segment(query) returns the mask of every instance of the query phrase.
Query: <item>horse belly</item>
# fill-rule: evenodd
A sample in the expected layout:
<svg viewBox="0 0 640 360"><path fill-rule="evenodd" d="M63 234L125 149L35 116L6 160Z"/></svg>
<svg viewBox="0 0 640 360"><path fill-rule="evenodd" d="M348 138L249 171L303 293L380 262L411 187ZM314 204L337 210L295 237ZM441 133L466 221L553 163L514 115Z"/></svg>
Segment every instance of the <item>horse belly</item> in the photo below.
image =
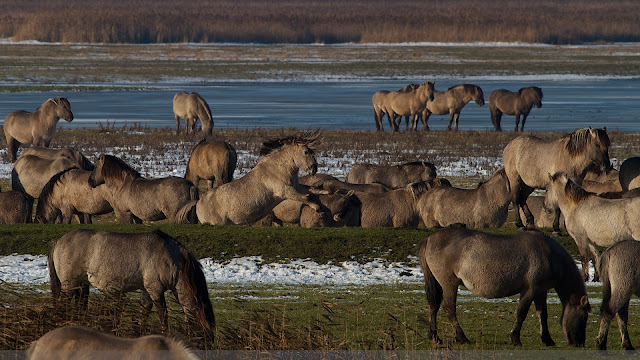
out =
<svg viewBox="0 0 640 360"><path fill-rule="evenodd" d="M504 274L504 269L493 269L481 266L475 268L470 271L461 274L457 274L466 288L475 295L481 297L490 299L495 298L499 298L511 296L519 293L522 286L522 279L508 273Z"/></svg>

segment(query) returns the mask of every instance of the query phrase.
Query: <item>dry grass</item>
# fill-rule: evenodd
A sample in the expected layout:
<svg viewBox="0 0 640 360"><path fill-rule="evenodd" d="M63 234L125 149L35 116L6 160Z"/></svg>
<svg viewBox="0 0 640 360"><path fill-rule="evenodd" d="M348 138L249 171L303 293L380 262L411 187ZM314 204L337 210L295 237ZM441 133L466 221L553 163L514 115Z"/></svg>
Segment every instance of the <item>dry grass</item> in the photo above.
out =
<svg viewBox="0 0 640 360"><path fill-rule="evenodd" d="M326 1L296 0L281 0L277 2L249 0L226 0L213 2L156 0L125 1L41 0L17 2L9 0L1 0L0 5L4 12L0 20L0 37L13 37L17 40L37 40L50 42L131 43L198 42L313 43L357 42L416 42L429 41L452 42L494 41L553 43L574 43L604 41L637 41L640 37L640 3L630 0L603 1L591 0L572 0L560 2L549 0L532 2L524 0L480 2L473 0L441 1L330 0Z"/></svg>

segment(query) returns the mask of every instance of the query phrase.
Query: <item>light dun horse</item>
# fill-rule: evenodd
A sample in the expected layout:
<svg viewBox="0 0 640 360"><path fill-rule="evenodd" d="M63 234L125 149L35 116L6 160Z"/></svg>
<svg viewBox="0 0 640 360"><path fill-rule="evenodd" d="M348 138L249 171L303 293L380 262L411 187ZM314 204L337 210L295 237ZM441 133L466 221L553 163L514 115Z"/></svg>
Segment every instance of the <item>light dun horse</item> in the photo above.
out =
<svg viewBox="0 0 640 360"><path fill-rule="evenodd" d="M64 326L50 331L36 341L32 342L27 352L27 359L32 360L102 359L110 358L124 360L152 360L156 359L171 360L199 360L184 343L174 338L161 335L149 335L133 339L119 337L90 328L82 326Z"/></svg>
<svg viewBox="0 0 640 360"><path fill-rule="evenodd" d="M68 148L53 149L39 146L32 146L26 149L20 156L31 155L37 156L41 158L53 160L60 158L65 158L77 164L78 168L90 171L94 169L94 164L89 161L79 150Z"/></svg>
<svg viewBox="0 0 640 360"><path fill-rule="evenodd" d="M16 159L17 150L20 145L34 145L48 147L54 135L56 129L56 125L60 118L70 122L73 120L73 115L69 101L66 98L59 97L45 101L34 113L21 110L15 111L7 115L4 122L4 131L7 143L8 152L13 163Z"/></svg>
<svg viewBox="0 0 640 360"><path fill-rule="evenodd" d="M299 134L265 142L262 147L260 153L263 157L253 169L243 177L215 188L205 193L197 203L196 211L199 222L215 225L232 224L253 224L270 213L275 206L285 199L297 200L317 211L321 209L317 203L311 201L309 192L301 187L298 181L298 173L300 169L309 174L315 174L317 170L317 164L312 147L320 135L316 132Z"/></svg>
<svg viewBox="0 0 640 360"><path fill-rule="evenodd" d="M547 189L544 206L549 211L559 208L565 218L565 226L568 233L574 240L580 252L584 278L588 280L588 265L589 259L593 259L596 271L595 280L598 276L598 257L599 253L597 246L610 246L622 240L640 239L640 197L617 199L608 199L599 197L595 194L584 191L564 173L557 173L552 176L548 175L550 182Z"/></svg>
<svg viewBox="0 0 640 360"><path fill-rule="evenodd" d="M79 163L76 161L65 156L50 158L45 158L34 155L22 154L15 163L11 176L12 184L12 189L24 192L33 198L38 198L42 190L54 175L68 169L76 167L85 170L93 169L93 165L88 161Z"/></svg>
<svg viewBox="0 0 640 360"><path fill-rule="evenodd" d="M528 226L534 226L534 218L526 203L528 197L534 189L545 189L549 182L549 175L558 172L564 172L574 181L580 185L588 170L607 171L611 166L608 153L610 141L605 128L601 129L577 129L571 134L556 140L544 140L534 136L519 136L508 143L503 151L503 161L505 170L510 183L516 219L514 224L520 228L524 226L520 214L520 208L524 212ZM557 212L553 227L554 231L559 231L559 212Z"/></svg>
<svg viewBox="0 0 640 360"><path fill-rule="evenodd" d="M202 131L211 136L214 124L213 123L211 111L209 106L205 100L197 93L193 91L190 95L184 92L175 93L173 100L173 108L178 134L180 131L180 118L185 118L185 132L188 133L195 131L197 120L199 119L202 124Z"/></svg>
<svg viewBox="0 0 640 360"><path fill-rule="evenodd" d="M426 106L422 114L422 122L424 126L423 130L429 130L428 121L431 114L442 115L449 114L449 120L447 130L451 130L454 122L453 130L458 130L458 125L460 113L463 107L469 102L473 100L479 106L483 106L485 103L483 92L479 86L470 84L461 84L449 88L447 91L434 91L433 100L427 101ZM417 130L417 116L412 123L412 129Z"/></svg>
<svg viewBox="0 0 640 360"><path fill-rule="evenodd" d="M434 86L434 82L425 82L418 87L399 91L388 91L382 90L375 93L372 98L372 102L374 111L374 116L377 130L384 130L382 126L382 117L386 114L388 118L390 126L393 131L398 131L398 126L395 121L397 116L410 116L413 118L417 117L424 109L428 100L433 100Z"/></svg>
<svg viewBox="0 0 640 360"><path fill-rule="evenodd" d="M628 322L630 300L633 295L640 296L640 272L636 271L640 268L640 242L634 241L622 241L603 252L600 262L600 271L602 279L603 295L600 313L600 326L598 335L596 339L596 347L601 350L606 350L608 333L612 318L616 315L622 342L622 348L626 350L634 350L629 335L627 326Z"/></svg>
<svg viewBox="0 0 640 360"><path fill-rule="evenodd" d="M510 185L504 169L500 169L487 181L482 183L475 189L463 189L445 186L434 188L421 197L417 206L423 222L428 227L438 226L445 227L459 222L473 228L486 227L501 227L507 219L508 209L511 199Z"/></svg>
<svg viewBox="0 0 640 360"><path fill-rule="evenodd" d="M112 155L102 155L99 159L94 170L90 175L88 180L91 187L96 187L104 183L109 194L108 198L114 210L117 220L122 223L139 223L143 221L153 221L166 219L174 223L196 223L195 214L195 205L199 195L198 190L190 181L176 177L170 177L154 179L146 179L122 160Z"/></svg>
<svg viewBox="0 0 640 360"><path fill-rule="evenodd" d="M417 227L420 222L420 218L417 206L420 197L432 187L432 184L423 181L406 185L405 187L382 193L361 193L357 194L358 198L361 202L360 223L362 227L392 227L396 228L409 227Z"/></svg>
<svg viewBox="0 0 640 360"><path fill-rule="evenodd" d="M86 307L90 284L106 293L119 294L142 289L142 302L146 318L155 304L163 331L167 330L168 322L166 302L164 294L167 290L171 291L183 308L185 316L198 322L208 336L212 336L215 325L214 315L201 265L195 257L175 239L160 231L130 234L88 230L74 230L51 243L48 258L51 288L55 302L62 296L69 301L75 296L77 304Z"/></svg>
<svg viewBox="0 0 640 360"><path fill-rule="evenodd" d="M70 224L73 216L74 215L78 216L79 222L88 224L92 223L91 216L104 214L114 211L109 201L110 194L105 184L95 187L91 187L88 180L92 171L86 171L74 168L64 171L52 177L50 181L44 187L38 200L38 204L36 210L36 222L43 223L63 223Z"/></svg>
<svg viewBox="0 0 640 360"><path fill-rule="evenodd" d="M516 116L515 128L514 131L518 132L518 126L520 122L520 117L522 114L522 124L519 131L523 131L526 119L531 110L534 105L539 109L542 105L542 101L543 95L542 90L538 87L533 86L531 87L522 88L515 93L505 89L498 89L493 91L489 97L489 105L491 114L492 122L496 131L501 131L501 119L503 114L514 115Z"/></svg>
<svg viewBox="0 0 640 360"><path fill-rule="evenodd" d="M204 138L193 150L186 167L185 178L197 186L200 179L206 180L209 189L212 189L214 185L218 186L232 181L237 161L237 154L234 148L229 143L222 141L207 142Z"/></svg>
<svg viewBox="0 0 640 360"><path fill-rule="evenodd" d="M430 313L430 338L440 343L437 333L437 312L442 304L453 330L457 343L469 343L458 321L456 313L456 302L459 285L463 285L474 294L486 298L498 298L521 294L515 323L510 335L513 346L521 346L520 331L531 304L535 302L540 324L542 342L549 347L555 345L548 330L547 317L547 293L551 288L555 289L562 304L561 326L566 339L570 346L584 346L586 337L585 330L590 307L584 283L572 257L561 244L540 232L534 231L521 232L513 235L496 235L464 229L449 228L441 230L427 237L420 246L419 256L425 280L425 287Z"/></svg>
<svg viewBox="0 0 640 360"><path fill-rule="evenodd" d="M379 183L392 188L400 188L412 183L423 181L430 181L436 178L436 169L434 165L428 162L422 161L416 161L392 166L369 164L355 164L350 170L346 178L346 182L354 184L372 184Z"/></svg>

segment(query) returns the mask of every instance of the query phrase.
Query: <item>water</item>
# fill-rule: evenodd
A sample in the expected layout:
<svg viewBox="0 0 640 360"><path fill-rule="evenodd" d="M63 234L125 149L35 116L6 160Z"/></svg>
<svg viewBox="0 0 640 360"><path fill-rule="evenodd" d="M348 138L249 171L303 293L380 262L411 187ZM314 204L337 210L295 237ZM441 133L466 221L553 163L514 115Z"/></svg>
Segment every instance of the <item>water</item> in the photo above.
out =
<svg viewBox="0 0 640 360"><path fill-rule="evenodd" d="M117 126L136 123L153 128L162 127L175 128L172 107L172 96L179 91L198 91L211 106L215 124L213 129L228 128L306 128L371 130L375 129L371 100L373 93L379 89L396 90L405 85L407 81L355 81L351 82L216 82L204 84L152 84L154 90L132 91L100 91L0 93L0 119L15 110L33 111L46 99L57 96L68 96L75 119L71 124L61 120L59 126L65 128L95 128L108 121ZM514 91L522 87L534 85L542 88L544 96L542 109L533 108L525 126L525 130L548 131L572 131L577 128L606 126L608 130L640 131L640 80L628 79L605 79L601 80L572 80L544 81L492 80L470 81L483 88L487 103L482 108L471 102L461 111L460 130L492 130L487 97L493 89L504 88ZM446 129L448 116L432 115L429 122L431 130ZM515 123L513 116L503 115L502 126L504 130L512 130ZM436 81L436 89L442 90L462 82ZM388 129L386 118L382 124Z"/></svg>

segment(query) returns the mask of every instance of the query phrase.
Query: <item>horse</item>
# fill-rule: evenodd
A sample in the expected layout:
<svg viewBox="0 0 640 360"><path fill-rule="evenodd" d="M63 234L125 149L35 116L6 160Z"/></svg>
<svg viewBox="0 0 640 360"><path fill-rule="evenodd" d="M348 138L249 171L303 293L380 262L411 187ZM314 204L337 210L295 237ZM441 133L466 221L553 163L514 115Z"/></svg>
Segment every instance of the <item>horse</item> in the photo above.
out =
<svg viewBox="0 0 640 360"><path fill-rule="evenodd" d="M428 162L422 161L416 161L392 166L369 164L355 164L350 170L346 178L346 182L354 184L370 184L379 183L392 188L398 188L406 186L408 184L423 181L430 181L436 178L436 169L434 165Z"/></svg>
<svg viewBox="0 0 640 360"><path fill-rule="evenodd" d="M164 333L167 329L168 325L167 309L164 294L167 290L171 291L182 307L186 318L195 320L202 328L208 336L212 336L215 326L214 315L201 265L195 257L175 239L160 231L129 234L82 229L69 232L51 243L48 255L48 264L52 294L56 303L61 297L67 301L74 299L81 306L86 308L90 284L106 293L118 295L137 290L142 290L142 304L145 317L149 315L154 304Z"/></svg>
<svg viewBox="0 0 640 360"><path fill-rule="evenodd" d="M334 193L342 190L360 192L365 192L380 193L389 191L391 188L385 185L379 183L369 184L354 184L342 181L332 176L323 174L318 174L314 175L306 175L299 178L300 184L325 190L331 193Z"/></svg>
<svg viewBox="0 0 640 360"><path fill-rule="evenodd" d="M598 277L598 258L599 252L596 246L610 246L622 240L640 240L640 224L637 220L640 216L640 197L636 197L617 199L607 199L585 191L564 173L558 173L548 176L550 180L548 185L544 202L545 209L551 211L559 208L565 218L565 228L578 247L581 257L582 269L585 280L588 280L588 261L593 258L596 271L595 276L596 281Z"/></svg>
<svg viewBox="0 0 640 360"><path fill-rule="evenodd" d="M233 174L235 170L237 161L237 154L235 149L229 143L222 141L216 141L208 142L204 138L193 150L188 161L184 178L190 181L197 186L200 179L204 179L207 181L208 189L212 189L214 185L219 186L233 180Z"/></svg>
<svg viewBox="0 0 640 360"><path fill-rule="evenodd" d="M202 126L202 131L211 136L214 124L212 118L212 114L209 106L205 100L197 93L193 91L190 95L184 92L177 92L173 98L173 110L176 122L177 130L178 134L180 131L180 118L185 118L185 132L188 133L195 131L197 120L200 119Z"/></svg>
<svg viewBox="0 0 640 360"><path fill-rule="evenodd" d="M542 341L547 347L555 344L548 330L547 317L547 293L551 288L555 289L562 304L561 322L563 333L569 345L582 347L585 343L587 318L590 307L584 283L572 257L562 245L552 238L538 231L525 231L510 235L498 235L460 228L446 228L429 235L420 245L418 254L425 279L425 290L429 305L430 321L429 337L436 342L440 342L437 332L437 313L441 305L449 318L457 343L470 344L459 323L456 314L456 300L459 285L463 285L476 296L487 298L499 298L520 294L515 323L510 335L511 343L515 346L521 346L520 331L532 301L535 305L540 323Z"/></svg>
<svg viewBox="0 0 640 360"><path fill-rule="evenodd" d="M169 360L195 360L199 359L182 341L162 335L149 335L136 338L122 338L87 327L71 325L58 328L50 331L37 340L32 342L27 352L27 359L31 360L96 359L116 358L124 360L131 360L135 359L142 360L162 359Z"/></svg>
<svg viewBox="0 0 640 360"><path fill-rule="evenodd" d="M640 188L640 157L632 157L623 161L620 167L619 174L619 180L621 187L622 191L625 192L635 188Z"/></svg>
<svg viewBox="0 0 640 360"><path fill-rule="evenodd" d="M23 192L33 198L38 198L41 192L44 187L54 175L71 168L80 168L82 165L66 157L60 157L53 159L42 158L34 155L23 155L18 158L13 167L11 177L12 185L12 189Z"/></svg>
<svg viewBox="0 0 640 360"><path fill-rule="evenodd" d="M427 100L433 100L434 83L428 81L415 88L404 88L399 91L390 91L382 90L375 93L372 98L372 102L374 110L374 114L377 130L384 130L382 126L382 118L385 113L388 118L390 126L393 131L398 131L398 126L395 121L397 116L410 116L414 117L425 108Z"/></svg>
<svg viewBox="0 0 640 360"><path fill-rule="evenodd" d="M318 203L322 206L319 213L309 207L298 201L287 199L276 205L272 211L272 216L267 216L268 220L279 225L283 223L299 224L302 227L308 228L315 227L327 227L360 226L360 202L354 191L340 191L330 194L322 194L318 195Z"/></svg>
<svg viewBox="0 0 640 360"><path fill-rule="evenodd" d="M576 130L572 133L557 140L544 140L534 136L519 136L509 142L503 150L503 163L511 188L515 213L515 225L519 228L524 227L520 214L520 208L524 212L528 226L534 226L534 218L526 203L527 198L534 189L545 189L549 182L548 174L559 172L566 172L572 180L580 184L588 171L592 170L597 172L608 171L611 166L608 151L610 141L605 128L599 129L584 128ZM557 212L553 227L554 231L559 231L559 214Z"/></svg>
<svg viewBox="0 0 640 360"><path fill-rule="evenodd" d="M89 184L89 177L92 172L74 168L62 171L51 178L51 179L44 187L40 195L36 209L36 222L43 223L63 223L70 224L73 215L78 216L79 222L88 224L92 223L91 215L100 215L112 212L113 210L109 200L110 194L105 184L93 188Z"/></svg>
<svg viewBox="0 0 640 360"><path fill-rule="evenodd" d="M76 163L81 169L90 171L94 169L94 164L84 156L82 152L76 149L66 148L55 149L44 147L34 145L24 150L21 156L28 155L33 155L41 158L53 160L62 157L66 158Z"/></svg>
<svg viewBox="0 0 640 360"><path fill-rule="evenodd" d="M619 242L603 252L600 262L600 271L602 283L602 302L600 312L600 325L598 334L596 338L596 347L601 350L606 350L609 329L612 318L616 315L622 342L622 348L626 350L633 350L627 327L628 321L630 300L633 295L640 296L640 274L637 270L640 266L637 261L640 257L640 242L627 240Z"/></svg>
<svg viewBox="0 0 640 360"><path fill-rule="evenodd" d="M526 119L531 110L534 105L538 108L542 108L542 101L543 95L542 90L538 87L532 86L519 89L516 93L505 89L497 89L490 93L489 100L489 104L492 122L496 131L501 131L501 118L503 114L516 115L516 121L514 131L517 132L520 121L520 117L522 114L522 123L519 131L523 131Z"/></svg>
<svg viewBox="0 0 640 360"><path fill-rule="evenodd" d="M36 111L31 113L23 110L14 111L7 115L4 122L4 131L11 162L15 162L17 151L20 145L32 145L48 147L55 133L57 122L61 118L70 123L73 119L73 115L69 101L66 98L59 97L45 101Z"/></svg>
<svg viewBox="0 0 640 360"><path fill-rule="evenodd" d="M0 192L0 224L31 223L33 204L33 199L22 192L18 191L8 191L4 192Z"/></svg>
<svg viewBox="0 0 640 360"><path fill-rule="evenodd" d="M445 91L434 91L433 100L427 101L426 106L422 113L421 119L424 126L423 130L429 130L428 124L428 120L431 114L442 115L449 114L449 120L447 130L451 130L452 123L455 123L453 130L458 130L458 125L460 113L463 107L469 102L473 100L479 106L483 106L485 103L483 92L479 86L471 84L462 84L451 87ZM414 130L417 130L417 116L410 127Z"/></svg>
<svg viewBox="0 0 640 360"><path fill-rule="evenodd" d="M88 179L89 185L94 188L105 183L109 201L114 210L117 220L121 223L139 223L143 221L153 221L167 219L173 223L196 223L194 207L199 197L198 189L190 181L174 176L155 179L145 179L134 169L119 158L111 155L101 155Z"/></svg>
<svg viewBox="0 0 640 360"><path fill-rule="evenodd" d="M249 171L245 176L210 190L199 199L196 206L196 212L199 222L213 225L234 224L252 224L263 218L270 213L275 206L285 199L296 200L310 207L316 211L320 211L320 206L311 200L309 190L302 187L298 182L298 173L300 169L309 174L315 174L317 170L317 164L312 147L319 139L319 132L307 132L276 139L269 140L263 143L260 153L262 157L254 168Z"/></svg>
<svg viewBox="0 0 640 360"><path fill-rule="evenodd" d="M511 198L510 184L504 169L499 169L491 178L474 189L463 189L447 186L442 186L432 189L419 199L417 207L424 225L428 227L438 226L443 227L458 223L462 223L469 227L477 228L482 227L501 227L506 221Z"/></svg>
<svg viewBox="0 0 640 360"><path fill-rule="evenodd" d="M411 227L417 227L420 223L420 219L417 204L421 196L426 192L430 191L432 184L423 181L423 182L412 183L402 188L383 193L358 193L357 195L361 205L360 216L361 214L360 223L362 227L392 227L396 228Z"/></svg>
<svg viewBox="0 0 640 360"><path fill-rule="evenodd" d="M552 212L550 213L546 211L543 205L545 196L529 196L527 199L527 205L534 216L535 222L535 227L538 228L549 227L549 228L553 227L553 222L555 218L555 213ZM560 213L559 222L559 228L565 228L565 222L564 217L562 213ZM523 217L524 213L520 209L520 216Z"/></svg>

